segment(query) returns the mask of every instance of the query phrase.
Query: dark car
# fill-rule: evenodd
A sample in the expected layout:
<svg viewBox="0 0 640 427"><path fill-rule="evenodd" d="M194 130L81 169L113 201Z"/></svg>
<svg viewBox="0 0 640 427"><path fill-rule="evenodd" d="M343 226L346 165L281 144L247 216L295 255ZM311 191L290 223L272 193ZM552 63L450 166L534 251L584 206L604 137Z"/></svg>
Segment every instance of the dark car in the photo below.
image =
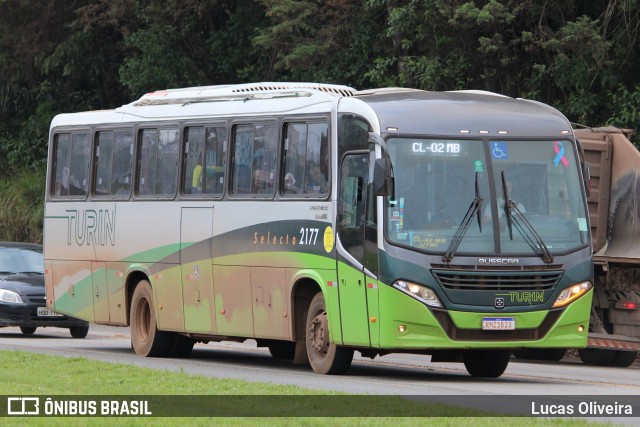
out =
<svg viewBox="0 0 640 427"><path fill-rule="evenodd" d="M0 242L0 327L13 326L18 326L25 335L33 335L38 327L57 327L68 328L72 337L77 338L84 338L88 334L89 324L85 321L53 312L46 307L44 275L44 262L42 246L37 244L22 243Z"/></svg>

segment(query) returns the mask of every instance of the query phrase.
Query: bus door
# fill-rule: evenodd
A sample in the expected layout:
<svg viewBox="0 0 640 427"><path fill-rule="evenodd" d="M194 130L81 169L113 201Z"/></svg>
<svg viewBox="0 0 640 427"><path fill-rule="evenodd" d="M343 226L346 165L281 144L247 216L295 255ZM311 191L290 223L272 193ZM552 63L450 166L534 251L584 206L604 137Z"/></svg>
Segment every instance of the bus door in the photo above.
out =
<svg viewBox="0 0 640 427"><path fill-rule="evenodd" d="M181 216L180 255L180 263L183 293L185 330L194 333L215 333L215 315L213 289L212 266L213 207L183 207Z"/></svg>
<svg viewBox="0 0 640 427"><path fill-rule="evenodd" d="M369 153L345 154L341 167L338 209L338 236L337 243L338 285L343 343L350 345L371 345L369 329L367 293L367 284L372 281L365 272L365 259L367 255L365 246L365 235L367 196L367 186L369 170Z"/></svg>

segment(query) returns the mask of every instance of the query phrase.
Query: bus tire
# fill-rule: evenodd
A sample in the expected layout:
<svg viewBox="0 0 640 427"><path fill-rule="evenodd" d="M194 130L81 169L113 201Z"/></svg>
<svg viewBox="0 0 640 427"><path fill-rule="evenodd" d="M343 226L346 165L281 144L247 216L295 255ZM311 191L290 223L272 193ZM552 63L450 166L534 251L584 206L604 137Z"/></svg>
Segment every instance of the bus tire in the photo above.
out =
<svg viewBox="0 0 640 427"><path fill-rule="evenodd" d="M84 325L86 326L75 326L69 327L70 334L73 338L80 339L84 338L87 336L89 329L89 325Z"/></svg>
<svg viewBox="0 0 640 427"><path fill-rule="evenodd" d="M330 341L329 327L327 317L325 300L322 293L318 292L311 301L307 315L306 324L306 346L309 362L314 372L321 374L341 374L347 371L351 364L353 357L353 349L338 346L333 342Z"/></svg>
<svg viewBox="0 0 640 427"><path fill-rule="evenodd" d="M195 344L195 340L190 337L183 335L179 333L174 333L172 347L169 353L169 357L183 358L187 358L191 353Z"/></svg>
<svg viewBox="0 0 640 427"><path fill-rule="evenodd" d="M20 327L22 334L27 335L33 335L36 331L37 328L35 327Z"/></svg>
<svg viewBox="0 0 640 427"><path fill-rule="evenodd" d="M170 352L174 343L173 338L170 332L165 332L157 330L157 321L155 313L152 290L149 281L143 280L137 284L133 293L130 310L130 318L131 340L132 346L136 354L146 357L160 357L167 356Z"/></svg>
<svg viewBox="0 0 640 427"><path fill-rule="evenodd" d="M293 360L295 355L295 342L274 340L268 342L267 347L270 353L274 359L285 360Z"/></svg>
<svg viewBox="0 0 640 427"><path fill-rule="evenodd" d="M619 367L629 367L634 363L638 356L638 351L622 351L618 350L612 363L612 366Z"/></svg>
<svg viewBox="0 0 640 427"><path fill-rule="evenodd" d="M511 354L510 350L468 350L463 353L463 358L464 364L469 374L474 377L496 378L502 375L507 368Z"/></svg>

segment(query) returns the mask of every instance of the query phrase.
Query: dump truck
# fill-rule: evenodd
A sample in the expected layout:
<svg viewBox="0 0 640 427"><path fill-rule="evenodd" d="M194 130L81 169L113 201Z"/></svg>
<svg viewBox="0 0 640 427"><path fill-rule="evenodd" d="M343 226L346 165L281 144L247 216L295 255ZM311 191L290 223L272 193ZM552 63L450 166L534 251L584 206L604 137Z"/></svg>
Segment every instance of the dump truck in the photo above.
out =
<svg viewBox="0 0 640 427"><path fill-rule="evenodd" d="M590 169L588 188L588 204L594 256L594 293L587 348L579 351L580 358L585 364L607 366L630 366L637 358L640 347L640 153L630 140L633 131L608 127L604 128L590 128L575 130L576 137L581 141L584 151L584 157Z"/></svg>
<svg viewBox="0 0 640 427"><path fill-rule="evenodd" d="M584 159L589 171L584 170L589 177L587 186L588 202L594 259L594 291L587 348L579 350L580 359L587 365L628 367L636 360L640 346L640 153L630 140L632 134L631 130L608 127L604 128L587 128L575 130L575 134L582 144ZM547 360L560 360L566 352L561 349L523 349L515 352L516 357Z"/></svg>

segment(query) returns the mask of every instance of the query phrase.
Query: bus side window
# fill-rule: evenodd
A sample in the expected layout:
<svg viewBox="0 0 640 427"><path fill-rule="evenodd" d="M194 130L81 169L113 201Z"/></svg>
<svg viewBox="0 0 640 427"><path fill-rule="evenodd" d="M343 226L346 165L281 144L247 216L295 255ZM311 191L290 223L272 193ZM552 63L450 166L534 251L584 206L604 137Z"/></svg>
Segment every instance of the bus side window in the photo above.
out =
<svg viewBox="0 0 640 427"><path fill-rule="evenodd" d="M128 197L131 193L131 175L133 152L133 131L123 131L121 132L115 132L114 140L113 159L113 171L111 177L111 194L123 197Z"/></svg>
<svg viewBox="0 0 640 427"><path fill-rule="evenodd" d="M328 125L325 123L316 123L308 125L306 158L307 164L305 193L312 194L327 194L329 189L328 172L329 165L328 160Z"/></svg>
<svg viewBox="0 0 640 427"><path fill-rule="evenodd" d="M54 180L53 196L67 196L69 193L69 176L70 174L69 165L71 150L71 134L56 134L54 142L55 147Z"/></svg>
<svg viewBox="0 0 640 427"><path fill-rule="evenodd" d="M305 161L307 130L307 125L298 123L286 124L285 133L286 140L285 147L283 190L284 194L300 194L304 192Z"/></svg>
<svg viewBox="0 0 640 427"><path fill-rule="evenodd" d="M103 131L97 133L95 154L96 158L96 170L94 180L94 194L99 195L111 195L112 171L114 136L114 131Z"/></svg>
<svg viewBox="0 0 640 427"><path fill-rule="evenodd" d="M175 193L177 172L177 166L179 147L179 129L144 129L142 132L139 161L138 190L138 194L145 195L163 195L167 196Z"/></svg>
<svg viewBox="0 0 640 427"><path fill-rule="evenodd" d="M86 196L88 191L88 175L90 156L90 139L88 133L80 133L78 134L60 134L56 136L55 146L56 154L56 161L53 173L55 177L55 182L53 191L55 196Z"/></svg>
<svg viewBox="0 0 640 427"><path fill-rule="evenodd" d="M142 131L139 154L138 190L138 194L145 195L153 194L153 189L155 185L156 167L156 161L158 138L158 129L144 129Z"/></svg>
<svg viewBox="0 0 640 427"><path fill-rule="evenodd" d="M202 169L204 154L204 127L190 127L186 129L186 140L184 152L184 161L183 194L202 194L202 178L203 173Z"/></svg>
<svg viewBox="0 0 640 427"><path fill-rule="evenodd" d="M69 195L87 195L88 189L88 175L90 152L90 143L89 134L85 133L81 134L72 134L72 146L70 166L69 185Z"/></svg>
<svg viewBox="0 0 640 427"><path fill-rule="evenodd" d="M291 123L285 127L285 152L282 182L282 194L309 195L327 195L329 190L329 184L328 127L327 123Z"/></svg>
<svg viewBox="0 0 640 427"><path fill-rule="evenodd" d="M202 182L203 182L203 193L208 194L222 194L224 189L224 179L226 160L227 132L226 127L207 127L205 134L206 137L204 151L204 162Z"/></svg>
<svg viewBox="0 0 640 427"><path fill-rule="evenodd" d="M274 182L276 163L277 140L278 128L275 124L259 124L257 125L241 125L236 128L234 141L232 171L232 193L242 195L264 195L273 194L275 187Z"/></svg>
<svg viewBox="0 0 640 427"><path fill-rule="evenodd" d="M160 129L157 158L155 194L162 195L170 195L175 194L178 165L179 142L180 140L178 129Z"/></svg>
<svg viewBox="0 0 640 427"><path fill-rule="evenodd" d="M232 194L249 194L252 177L251 167L252 165L251 160L253 156L253 137L254 131L253 126L237 126L234 141L232 171Z"/></svg>
<svg viewBox="0 0 640 427"><path fill-rule="evenodd" d="M275 187L275 174L276 162L277 140L277 126L270 124L265 125L255 125L255 138L253 142L253 150L252 169L253 177L251 194L273 194Z"/></svg>

